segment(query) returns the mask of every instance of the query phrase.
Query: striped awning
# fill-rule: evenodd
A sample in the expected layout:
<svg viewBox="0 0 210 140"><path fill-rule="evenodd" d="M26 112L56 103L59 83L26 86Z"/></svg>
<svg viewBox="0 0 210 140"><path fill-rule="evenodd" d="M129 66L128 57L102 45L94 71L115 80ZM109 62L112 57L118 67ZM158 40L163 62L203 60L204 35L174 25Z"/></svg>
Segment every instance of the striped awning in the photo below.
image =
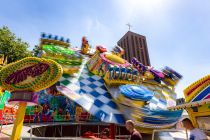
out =
<svg viewBox="0 0 210 140"><path fill-rule="evenodd" d="M175 106L171 107L168 107L169 110L179 110L186 109L192 107L196 107L200 106L204 104L210 104L210 99L205 99L207 100L204 100L193 102L188 103Z"/></svg>

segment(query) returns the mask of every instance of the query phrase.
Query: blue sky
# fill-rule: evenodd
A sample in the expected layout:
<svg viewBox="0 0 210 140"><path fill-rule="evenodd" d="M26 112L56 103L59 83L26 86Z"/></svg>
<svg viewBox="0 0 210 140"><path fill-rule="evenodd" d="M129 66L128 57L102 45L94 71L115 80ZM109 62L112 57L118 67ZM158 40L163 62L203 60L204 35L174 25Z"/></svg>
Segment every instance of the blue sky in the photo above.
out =
<svg viewBox="0 0 210 140"><path fill-rule="evenodd" d="M147 37L147 42L152 66L153 65L157 70L167 65L175 69L185 77L183 79L176 88L179 97L183 97L183 89L193 82L210 73L210 17L210 0L204 0L195 1L189 0L106 0L34 0L20 0L16 1L8 0L1 0L0 17L0 28L4 25L8 26L18 37L29 43L32 49L34 45L39 43L40 32L50 33L70 38L73 46L80 46L82 36L87 36L92 46L99 45L99 44L111 49L116 43L128 30L125 24L129 23L133 26L131 30Z"/></svg>

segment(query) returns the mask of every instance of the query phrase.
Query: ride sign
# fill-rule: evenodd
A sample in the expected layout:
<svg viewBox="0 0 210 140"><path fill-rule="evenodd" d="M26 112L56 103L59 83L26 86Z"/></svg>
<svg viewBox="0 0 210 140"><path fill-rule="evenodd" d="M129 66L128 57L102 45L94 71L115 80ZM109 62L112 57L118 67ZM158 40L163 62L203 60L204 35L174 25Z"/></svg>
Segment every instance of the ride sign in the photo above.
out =
<svg viewBox="0 0 210 140"><path fill-rule="evenodd" d="M17 114L12 133L11 138L12 140L16 140L20 139L21 131L27 104L32 105L37 104L37 95L33 93L47 88L53 85L59 80L62 75L63 71L62 67L56 62L52 60L49 60L41 58L32 57L28 57L16 62L9 64L1 69L0 74L0 83L3 88L3 89L8 90L11 92L11 96L9 102L12 103L19 103L19 106Z"/></svg>
<svg viewBox="0 0 210 140"><path fill-rule="evenodd" d="M42 90L54 84L59 80L62 75L62 67L56 62L52 60L43 59L43 58L28 57L28 58L23 59L14 63L12 63L4 67L0 72L0 81L4 89L12 91L30 91L34 92Z"/></svg>

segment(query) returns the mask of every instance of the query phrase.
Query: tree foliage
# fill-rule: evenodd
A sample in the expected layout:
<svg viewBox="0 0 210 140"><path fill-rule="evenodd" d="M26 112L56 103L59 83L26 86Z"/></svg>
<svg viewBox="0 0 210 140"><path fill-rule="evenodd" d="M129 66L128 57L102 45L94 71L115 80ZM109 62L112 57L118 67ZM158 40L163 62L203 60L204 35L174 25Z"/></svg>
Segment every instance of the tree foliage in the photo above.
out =
<svg viewBox="0 0 210 140"><path fill-rule="evenodd" d="M10 31L8 27L4 26L1 28L0 29L0 54L4 54L4 57L7 58L7 62L10 63L21 59L25 57L32 56L32 53L28 50L29 44L25 42L24 42L19 38L18 38Z"/></svg>

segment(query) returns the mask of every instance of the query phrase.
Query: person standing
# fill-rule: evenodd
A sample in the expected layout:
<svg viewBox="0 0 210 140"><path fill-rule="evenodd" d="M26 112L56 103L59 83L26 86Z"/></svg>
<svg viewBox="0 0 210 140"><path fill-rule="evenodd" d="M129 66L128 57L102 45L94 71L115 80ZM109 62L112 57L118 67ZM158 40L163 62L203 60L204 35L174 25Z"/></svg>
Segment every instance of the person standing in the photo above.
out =
<svg viewBox="0 0 210 140"><path fill-rule="evenodd" d="M130 140L142 140L142 137L140 133L135 129L135 125L133 121L131 120L127 120L126 123L126 129L130 132L131 136L130 135Z"/></svg>
<svg viewBox="0 0 210 140"><path fill-rule="evenodd" d="M194 127L190 119L186 118L182 120L183 127L184 127L188 130L190 131L189 138L189 140L207 140L208 139L205 133L199 129Z"/></svg>

